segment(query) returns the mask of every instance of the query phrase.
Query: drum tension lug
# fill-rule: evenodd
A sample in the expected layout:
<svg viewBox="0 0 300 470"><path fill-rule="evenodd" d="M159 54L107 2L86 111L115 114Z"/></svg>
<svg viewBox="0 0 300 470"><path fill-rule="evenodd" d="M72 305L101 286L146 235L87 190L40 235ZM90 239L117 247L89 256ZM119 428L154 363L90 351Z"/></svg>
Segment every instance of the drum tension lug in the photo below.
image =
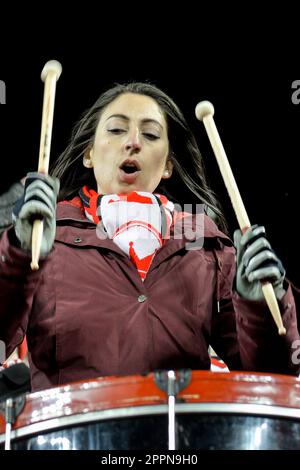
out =
<svg viewBox="0 0 300 470"><path fill-rule="evenodd" d="M182 369L176 371L176 380L174 384L175 390L175 396L182 390L190 384L192 374L190 369ZM154 371L154 380L157 386L164 392L168 393L168 371L164 370L159 371Z"/></svg>
<svg viewBox="0 0 300 470"><path fill-rule="evenodd" d="M25 394L12 398L8 398L0 404L0 412L4 415L5 419L5 421L14 424L14 423L19 415L23 409L25 405L26 399L26 394ZM10 400L9 402L7 401Z"/></svg>

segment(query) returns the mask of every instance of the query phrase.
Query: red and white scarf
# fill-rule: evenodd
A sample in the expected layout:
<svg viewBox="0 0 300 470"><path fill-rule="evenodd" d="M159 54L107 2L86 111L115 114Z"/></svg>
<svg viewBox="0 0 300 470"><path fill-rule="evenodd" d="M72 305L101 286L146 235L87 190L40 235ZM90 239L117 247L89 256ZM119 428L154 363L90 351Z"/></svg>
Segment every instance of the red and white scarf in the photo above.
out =
<svg viewBox="0 0 300 470"><path fill-rule="evenodd" d="M146 277L156 252L162 245L164 241L169 235L173 217L174 204L162 195L145 192L132 192L128 194L118 194L100 195L95 191L84 186L79 193L84 205L85 213L87 218L97 224L101 222L109 238L111 238L127 255L137 268L140 276L143 281Z"/></svg>

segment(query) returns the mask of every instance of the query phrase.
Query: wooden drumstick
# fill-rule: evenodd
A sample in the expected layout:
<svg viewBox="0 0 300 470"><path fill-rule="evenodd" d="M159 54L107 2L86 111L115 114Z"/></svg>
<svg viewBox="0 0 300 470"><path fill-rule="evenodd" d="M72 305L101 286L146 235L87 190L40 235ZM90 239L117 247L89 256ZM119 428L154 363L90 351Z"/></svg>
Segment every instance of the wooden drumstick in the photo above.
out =
<svg viewBox="0 0 300 470"><path fill-rule="evenodd" d="M251 226L249 219L247 214L228 160L213 118L214 112L214 106L208 101L201 101L196 107L195 111L197 119L203 121L205 127L218 164L234 210L242 233L245 233ZM266 301L278 329L279 336L286 334L286 330L283 324L278 304L272 284L269 282L262 282L262 290Z"/></svg>
<svg viewBox="0 0 300 470"><path fill-rule="evenodd" d="M55 96L56 88L56 82L60 76L62 71L62 66L57 60L51 60L46 63L41 73L41 79L45 82L44 89L42 119L40 143L38 167L38 172L48 174L52 132ZM32 254L31 269L36 271L39 267L38 263L39 259L43 232L43 220L38 219L34 221L32 233Z"/></svg>

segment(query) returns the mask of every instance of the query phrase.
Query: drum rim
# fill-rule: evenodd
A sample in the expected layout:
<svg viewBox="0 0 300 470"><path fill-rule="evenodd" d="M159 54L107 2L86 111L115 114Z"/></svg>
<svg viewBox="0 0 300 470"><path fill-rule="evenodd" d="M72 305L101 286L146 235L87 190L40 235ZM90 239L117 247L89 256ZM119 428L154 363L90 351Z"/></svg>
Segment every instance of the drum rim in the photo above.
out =
<svg viewBox="0 0 300 470"><path fill-rule="evenodd" d="M12 440L26 437L30 438L41 432L49 432L61 429L66 429L73 425L89 424L98 421L105 421L113 419L129 418L139 416L159 415L168 413L168 405L159 405L126 407L102 410L95 411L54 418L32 424L12 430L11 435ZM207 402L203 403L187 403L183 404L179 403L175 405L175 412L179 414L188 414L193 413L206 414L210 413L229 414L244 416L249 416L281 418L292 418L300 421L300 409L280 406L255 404L231 403L214 403ZM5 434L0 434L0 445L5 441Z"/></svg>

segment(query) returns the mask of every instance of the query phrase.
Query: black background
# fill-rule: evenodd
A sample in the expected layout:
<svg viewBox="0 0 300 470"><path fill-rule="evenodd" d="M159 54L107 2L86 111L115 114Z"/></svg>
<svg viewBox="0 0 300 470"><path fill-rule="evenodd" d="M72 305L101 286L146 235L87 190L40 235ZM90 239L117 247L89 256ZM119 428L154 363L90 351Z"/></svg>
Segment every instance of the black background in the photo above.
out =
<svg viewBox="0 0 300 470"><path fill-rule="evenodd" d="M204 158L210 184L219 196L228 219L231 235L236 227L237 223L203 125L196 120L194 109L199 100L208 99L214 104L216 123L251 222L265 225L270 242L284 264L289 278L300 286L298 220L299 216L298 173L300 106L292 103L292 82L300 78L300 69L295 65L296 55L289 61L286 55L293 43L283 45L281 36L270 37L270 28L273 24L267 16L260 20L258 15L247 27L241 14L229 41L229 25L220 31L210 16L201 16L187 10L175 21L171 13L164 15L159 10L149 18L147 13L117 6L109 12L81 6L76 10L82 18L74 24L74 6L68 17L62 18L60 10L55 9L51 26L36 21L31 24L27 19L19 27L13 20L8 33L1 32L0 79L6 83L6 104L0 106L0 145L1 165L0 188L2 192L29 171L37 169L42 109L43 84L39 76L44 65L49 59L57 59L62 63L63 71L57 85L51 152L51 160L55 159L67 144L73 124L107 87L119 82L133 80L153 82L169 94L183 110L197 139ZM291 29L292 12L286 19L286 26ZM255 44L258 32L262 35ZM18 19L22 18L22 12L18 11ZM249 33L246 40L243 33Z"/></svg>

